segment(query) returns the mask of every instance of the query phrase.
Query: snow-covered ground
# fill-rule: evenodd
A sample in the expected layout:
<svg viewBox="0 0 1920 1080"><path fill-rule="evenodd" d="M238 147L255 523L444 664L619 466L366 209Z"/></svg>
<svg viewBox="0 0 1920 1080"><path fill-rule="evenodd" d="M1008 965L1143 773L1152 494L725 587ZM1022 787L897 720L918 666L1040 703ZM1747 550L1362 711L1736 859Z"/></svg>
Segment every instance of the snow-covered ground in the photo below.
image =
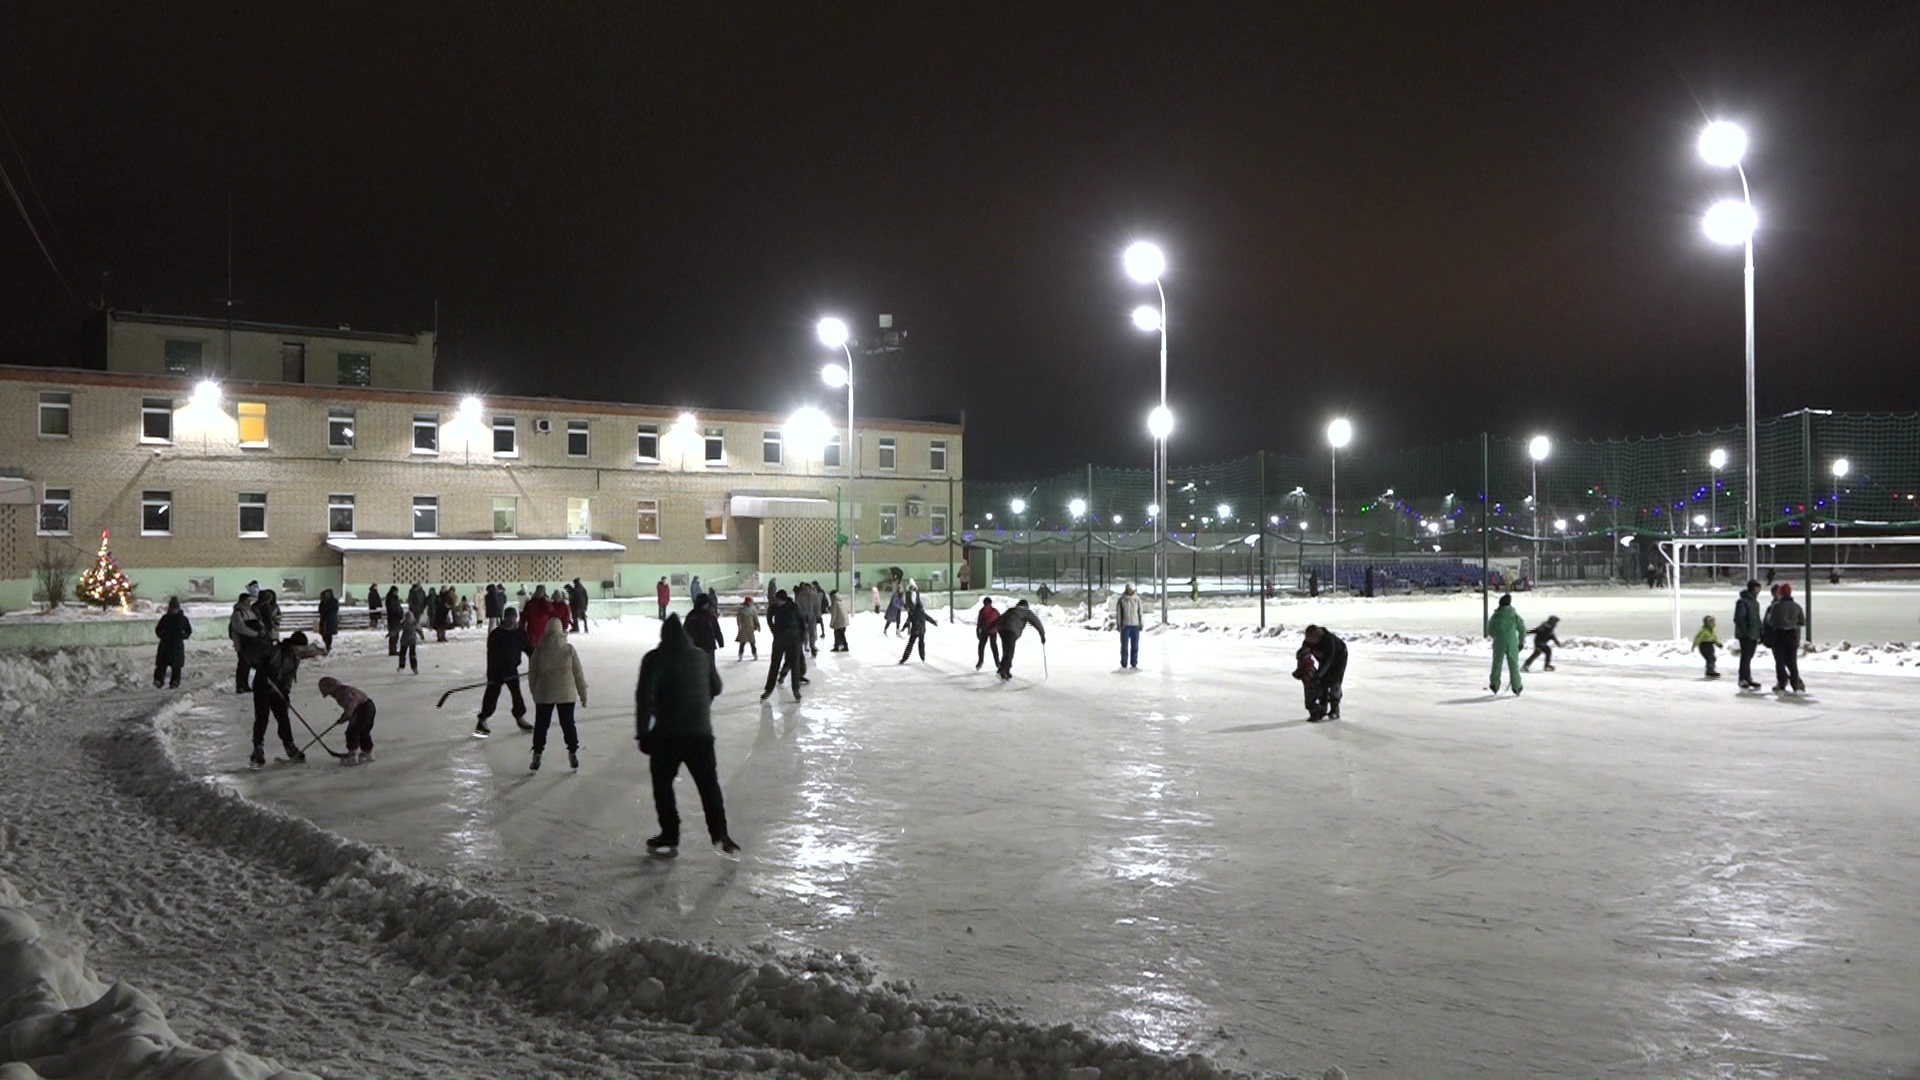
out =
<svg viewBox="0 0 1920 1080"><path fill-rule="evenodd" d="M757 700L765 665L725 661L715 726L738 862L708 852L690 783L678 784L688 846L671 862L640 852L654 825L644 762L632 745L631 683L658 624L635 620L576 637L592 688L578 775L557 755L528 773L528 741L502 713L489 741L468 738L478 691L433 700L483 670L479 631L421 648L422 675L395 675L378 638L360 632L303 672L297 703L318 727L333 718L312 684L324 672L360 685L379 701L377 764L243 769L251 701L216 692L231 670L218 648L194 652L209 687L152 722L143 660L78 674L111 692L0 717L4 871L41 908L92 926L92 962L154 995L187 1042L244 1049L316 1073L522 1074L819 1072L1205 1074L1215 1067L1258 1073L1637 1075L1899 1075L1920 1066L1920 936L1909 910L1920 879L1914 812L1915 710L1915 650L1865 644L1907 638L1919 592L1891 589L1858 606L1859 627L1899 630L1805 659L1809 695L1781 700L1700 679L1698 659L1670 643L1597 640L1665 637L1666 597L1641 591L1520 596L1530 621L1558 612L1572 644L1516 698L1485 694L1486 655L1460 598L1270 605L1278 636L1249 633L1250 607L1189 611L1201 625L1147 636L1139 673L1117 672L1113 638L1052 612L1049 649L1027 636L1012 686L974 672L971 628L945 625L930 633L932 664L898 666L899 644L861 616L850 656L819 655L805 702ZM1333 624L1354 644L1343 722L1305 725L1290 656L1307 621ZM0 684L38 685L1 663Z"/></svg>

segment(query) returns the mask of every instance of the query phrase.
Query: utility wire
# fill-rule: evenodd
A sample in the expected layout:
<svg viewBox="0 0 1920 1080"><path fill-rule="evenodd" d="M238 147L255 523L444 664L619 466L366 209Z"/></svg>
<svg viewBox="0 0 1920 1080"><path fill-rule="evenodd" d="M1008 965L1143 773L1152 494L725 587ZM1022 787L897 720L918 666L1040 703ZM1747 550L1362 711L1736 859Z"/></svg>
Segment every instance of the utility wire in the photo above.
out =
<svg viewBox="0 0 1920 1080"><path fill-rule="evenodd" d="M80 300L66 277L57 264L35 225L10 176L3 161L0 161L0 178L18 208L28 229L56 277L71 300L83 313L87 310L85 304Z"/></svg>
<svg viewBox="0 0 1920 1080"><path fill-rule="evenodd" d="M4 134L18 162L25 183L41 215L47 222L54 247L59 248L58 256L71 267L77 264L72 251L66 247L64 238L59 232L57 222L33 178L25 156L4 117L0 113L0 132Z"/></svg>

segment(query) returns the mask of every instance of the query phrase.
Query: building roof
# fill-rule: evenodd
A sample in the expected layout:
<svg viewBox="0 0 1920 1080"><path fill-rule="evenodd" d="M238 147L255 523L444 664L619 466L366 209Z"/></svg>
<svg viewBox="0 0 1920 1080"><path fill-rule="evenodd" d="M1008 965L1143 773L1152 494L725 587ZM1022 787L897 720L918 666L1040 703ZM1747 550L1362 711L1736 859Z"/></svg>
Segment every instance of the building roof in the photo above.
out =
<svg viewBox="0 0 1920 1080"><path fill-rule="evenodd" d="M410 344L418 343L420 332L404 333L355 330L345 325L328 328L251 321L235 319L230 323L224 318L174 315L109 309L106 315L113 322L196 328L225 331L229 326L235 331Z"/></svg>
<svg viewBox="0 0 1920 1080"><path fill-rule="evenodd" d="M626 546L612 541L579 538L547 539L371 538L334 538L327 541L327 547L340 553L400 553L411 554L465 552L488 553L625 552Z"/></svg>

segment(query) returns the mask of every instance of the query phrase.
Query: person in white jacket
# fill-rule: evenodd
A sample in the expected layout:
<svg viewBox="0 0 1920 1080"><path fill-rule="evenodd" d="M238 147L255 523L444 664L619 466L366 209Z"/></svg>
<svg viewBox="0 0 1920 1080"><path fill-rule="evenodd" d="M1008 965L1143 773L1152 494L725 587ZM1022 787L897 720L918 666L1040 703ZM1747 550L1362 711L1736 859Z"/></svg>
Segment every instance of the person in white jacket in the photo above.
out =
<svg viewBox="0 0 1920 1080"><path fill-rule="evenodd" d="M1139 641L1143 622L1142 602L1130 582L1115 602L1115 620L1120 636L1121 669L1133 668L1137 670Z"/></svg>
<svg viewBox="0 0 1920 1080"><path fill-rule="evenodd" d="M579 742L574 716L576 700L583 709L587 703L587 685L576 650L568 641L563 623L556 621L549 624L530 657L528 673L536 713L530 769L538 771L550 726L557 713L571 768L577 771Z"/></svg>

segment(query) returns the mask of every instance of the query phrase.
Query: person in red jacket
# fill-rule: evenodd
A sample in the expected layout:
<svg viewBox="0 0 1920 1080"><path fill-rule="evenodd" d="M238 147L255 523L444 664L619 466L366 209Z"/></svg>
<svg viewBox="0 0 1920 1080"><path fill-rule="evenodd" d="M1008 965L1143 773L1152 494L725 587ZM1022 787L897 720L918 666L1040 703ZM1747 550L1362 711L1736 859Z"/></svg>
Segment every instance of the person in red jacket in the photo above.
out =
<svg viewBox="0 0 1920 1080"><path fill-rule="evenodd" d="M668 613L668 609L671 598L671 590L666 577L662 576L659 580L656 589L656 594L659 612L659 618L664 621Z"/></svg>
<svg viewBox="0 0 1920 1080"><path fill-rule="evenodd" d="M522 613L522 621L527 631L529 655L538 645L539 641L547 626L554 617L553 603L548 598L545 585L536 587L533 597L528 600Z"/></svg>
<svg viewBox="0 0 1920 1080"><path fill-rule="evenodd" d="M1000 651L995 629L1000 613L995 607L990 596L984 596L976 624L976 633L978 640L976 671L982 668L987 651L991 648L998 669L1000 658Z"/></svg>

